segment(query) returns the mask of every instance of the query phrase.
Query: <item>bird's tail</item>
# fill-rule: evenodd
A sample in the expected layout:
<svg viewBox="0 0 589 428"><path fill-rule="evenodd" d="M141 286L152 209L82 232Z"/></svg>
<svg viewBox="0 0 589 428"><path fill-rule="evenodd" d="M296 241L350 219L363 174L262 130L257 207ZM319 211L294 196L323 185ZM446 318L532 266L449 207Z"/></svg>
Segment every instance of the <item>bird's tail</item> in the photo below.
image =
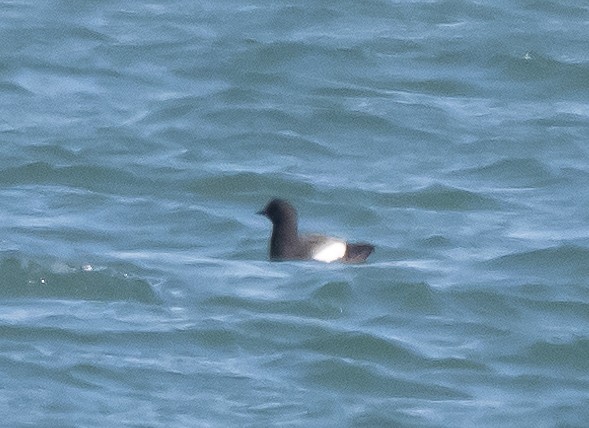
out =
<svg viewBox="0 0 589 428"><path fill-rule="evenodd" d="M373 252L375 248L373 245L365 243L348 243L347 245L345 254L342 261L349 263L360 263L365 261L369 255Z"/></svg>

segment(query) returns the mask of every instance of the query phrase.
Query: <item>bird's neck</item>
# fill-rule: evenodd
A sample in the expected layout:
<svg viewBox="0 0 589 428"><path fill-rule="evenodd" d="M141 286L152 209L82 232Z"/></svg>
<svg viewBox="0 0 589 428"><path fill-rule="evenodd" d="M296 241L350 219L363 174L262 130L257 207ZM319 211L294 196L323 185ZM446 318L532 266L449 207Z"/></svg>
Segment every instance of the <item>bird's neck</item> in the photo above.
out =
<svg viewBox="0 0 589 428"><path fill-rule="evenodd" d="M299 239L298 234L297 222L296 218L286 218L274 224L271 239L271 254L281 254L286 257L292 257L291 252L298 248Z"/></svg>

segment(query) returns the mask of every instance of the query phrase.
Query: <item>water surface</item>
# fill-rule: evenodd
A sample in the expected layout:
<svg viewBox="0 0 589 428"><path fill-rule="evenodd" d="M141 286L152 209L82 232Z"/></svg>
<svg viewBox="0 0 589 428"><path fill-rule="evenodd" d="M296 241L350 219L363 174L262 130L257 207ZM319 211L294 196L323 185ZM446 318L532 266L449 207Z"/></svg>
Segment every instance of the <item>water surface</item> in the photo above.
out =
<svg viewBox="0 0 589 428"><path fill-rule="evenodd" d="M180 0L161 4L139 1L132 4L11 1L0 5L0 299L1 412L5 426L569 426L584 426L589 418L589 215L589 107L588 6L583 2L501 1L486 5L466 0L274 3L261 0L212 4ZM358 266L301 262L270 263L266 258L270 223L254 214L274 195L289 199L298 207L302 230L375 243L377 249L367 263Z"/></svg>

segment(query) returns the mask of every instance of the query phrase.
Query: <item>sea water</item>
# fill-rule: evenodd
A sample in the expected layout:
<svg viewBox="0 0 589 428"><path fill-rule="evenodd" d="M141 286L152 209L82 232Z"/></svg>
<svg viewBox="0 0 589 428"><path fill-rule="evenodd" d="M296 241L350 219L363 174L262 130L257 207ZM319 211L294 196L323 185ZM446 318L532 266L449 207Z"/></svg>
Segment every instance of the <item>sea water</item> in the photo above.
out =
<svg viewBox="0 0 589 428"><path fill-rule="evenodd" d="M439 0L247 1L92 2L15 0L0 3L0 410L2 426L68 427L387 426L587 426L589 419L589 7L586 1L505 1ZM287 198L298 208L301 230L373 243L377 250L364 265L268 261L269 221L254 214L273 197Z"/></svg>

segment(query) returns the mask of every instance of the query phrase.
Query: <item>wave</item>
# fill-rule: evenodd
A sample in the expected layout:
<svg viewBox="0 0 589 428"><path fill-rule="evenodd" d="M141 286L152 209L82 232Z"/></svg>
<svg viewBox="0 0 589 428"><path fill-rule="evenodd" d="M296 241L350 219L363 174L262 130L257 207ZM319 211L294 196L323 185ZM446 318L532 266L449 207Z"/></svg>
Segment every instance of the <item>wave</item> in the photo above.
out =
<svg viewBox="0 0 589 428"><path fill-rule="evenodd" d="M208 298L205 302L206 306L221 307L231 311L241 311L245 310L250 311L259 315L264 314L271 314L290 315L300 317L308 317L314 319L338 319L344 316L340 307L328 301L321 299L301 299L279 300L273 300L246 298L227 295Z"/></svg>
<svg viewBox="0 0 589 428"><path fill-rule="evenodd" d="M75 268L63 265L57 267L45 265L13 255L0 256L0 296L6 298L62 299L73 300L130 301L145 303L155 303L159 301L158 297L147 280L110 270L95 270L89 265L79 268Z"/></svg>
<svg viewBox="0 0 589 428"><path fill-rule="evenodd" d="M23 86L17 83L9 82L0 82L0 90L4 94L10 94L14 95L23 96L32 95L32 92L27 89Z"/></svg>
<svg viewBox="0 0 589 428"><path fill-rule="evenodd" d="M589 368L589 361L586 357L589 353L589 339L583 338L577 338L568 342L559 343L555 343L543 340L538 341L528 346L526 350L516 356L506 357L509 360L517 360L528 365L535 365L548 368L552 370L562 369L567 371L576 370L581 373L586 373Z"/></svg>
<svg viewBox="0 0 589 428"><path fill-rule="evenodd" d="M501 207L501 203L497 200L488 196L484 196L480 193L439 184L435 184L415 191L381 194L381 200L383 204L398 207L410 207L436 211L465 211L488 210L494 210Z"/></svg>
<svg viewBox="0 0 589 428"><path fill-rule="evenodd" d="M573 97L581 96L579 91L589 79L589 69L585 63L566 62L542 53L532 51L519 56L500 54L492 56L490 62L505 74L505 78L509 81L528 82L528 95L545 98L559 95L561 97L565 95Z"/></svg>
<svg viewBox="0 0 589 428"><path fill-rule="evenodd" d="M6 168L0 171L0 184L9 185L61 185L97 191L131 193L135 193L146 186L139 177L125 170L93 165L77 165L61 167L57 167L45 162L33 162L19 166Z"/></svg>
<svg viewBox="0 0 589 428"><path fill-rule="evenodd" d="M502 159L491 164L480 167L461 170L456 172L455 175L462 177L468 176L474 179L496 182L504 186L513 187L535 187L540 186L555 180L554 176L548 168L546 164L535 159L527 158L512 158L510 159Z"/></svg>
<svg viewBox="0 0 589 428"><path fill-rule="evenodd" d="M484 263L488 267L495 269L517 271L524 273L532 273L542 275L549 275L570 280L577 281L585 280L589 272L589 249L574 245L562 245L553 247L529 251L519 252L501 256Z"/></svg>
<svg viewBox="0 0 589 428"><path fill-rule="evenodd" d="M341 394L342 390L351 394L364 394L368 396L387 397L410 397L428 400L463 400L472 398L467 394L456 389L425 381L423 382L403 379L386 373L371 365L335 358L330 358L306 365L308 381L336 391Z"/></svg>
<svg viewBox="0 0 589 428"><path fill-rule="evenodd" d="M264 202L265 200L278 195L305 195L310 196L313 192L313 185L298 180L294 180L283 174L261 174L253 172L239 172L235 173L198 178L186 183L186 190L197 193L208 198L234 198L240 195L250 202L252 198Z"/></svg>

